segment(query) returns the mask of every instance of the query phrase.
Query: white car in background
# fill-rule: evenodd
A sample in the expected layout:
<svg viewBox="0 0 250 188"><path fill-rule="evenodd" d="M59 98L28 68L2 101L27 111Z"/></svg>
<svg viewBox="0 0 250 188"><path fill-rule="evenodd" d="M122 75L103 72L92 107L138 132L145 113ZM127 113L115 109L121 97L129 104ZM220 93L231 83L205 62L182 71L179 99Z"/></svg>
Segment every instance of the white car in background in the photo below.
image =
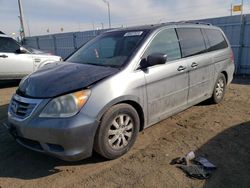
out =
<svg viewBox="0 0 250 188"><path fill-rule="evenodd" d="M0 80L11 79L21 79L25 76L35 71L45 65L55 62L61 61L63 59L59 56L51 55L47 53L36 53L26 49L16 42L14 39L3 34L0 34Z"/></svg>

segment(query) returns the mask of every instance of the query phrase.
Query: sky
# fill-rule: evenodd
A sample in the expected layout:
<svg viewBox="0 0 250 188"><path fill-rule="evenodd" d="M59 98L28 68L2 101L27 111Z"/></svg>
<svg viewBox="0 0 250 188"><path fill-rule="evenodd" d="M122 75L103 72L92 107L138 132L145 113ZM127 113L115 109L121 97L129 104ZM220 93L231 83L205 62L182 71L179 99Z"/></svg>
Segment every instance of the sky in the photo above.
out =
<svg viewBox="0 0 250 188"><path fill-rule="evenodd" d="M24 17L24 25L26 36L32 36L49 34L62 32L60 28L63 28L63 32L82 31L95 29L108 28L108 12L107 5L101 0L21 0L22 4ZM230 16L230 10L231 4L241 4L241 0L184 0L113 0L108 0L110 5L111 19L111 24L113 28L118 27L126 27L130 26L178 21L226 16ZM20 26L19 19L18 0L0 0L0 31L2 31L9 35L15 32L18 36ZM244 13L250 13L250 0L244 0ZM240 13L234 13L235 15Z"/></svg>

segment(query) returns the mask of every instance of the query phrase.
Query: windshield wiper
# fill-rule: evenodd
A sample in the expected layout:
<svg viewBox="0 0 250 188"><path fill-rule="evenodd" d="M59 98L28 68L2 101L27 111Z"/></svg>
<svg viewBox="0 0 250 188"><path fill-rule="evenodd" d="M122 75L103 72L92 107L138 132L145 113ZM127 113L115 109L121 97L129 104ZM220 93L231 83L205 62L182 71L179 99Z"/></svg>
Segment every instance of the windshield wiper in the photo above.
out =
<svg viewBox="0 0 250 188"><path fill-rule="evenodd" d="M121 66L113 65L102 64L88 63L83 63L86 64L98 66L109 67L114 68L118 68Z"/></svg>

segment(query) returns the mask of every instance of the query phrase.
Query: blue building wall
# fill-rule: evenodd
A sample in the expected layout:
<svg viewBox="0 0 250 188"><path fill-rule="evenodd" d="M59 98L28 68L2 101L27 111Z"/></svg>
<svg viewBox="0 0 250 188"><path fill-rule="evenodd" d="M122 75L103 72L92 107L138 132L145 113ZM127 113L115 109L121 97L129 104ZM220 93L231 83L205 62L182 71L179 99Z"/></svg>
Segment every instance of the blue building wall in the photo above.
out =
<svg viewBox="0 0 250 188"><path fill-rule="evenodd" d="M250 14L243 16L242 25L241 22L241 16L234 16L215 18L200 20L204 22L210 23L219 27L223 29L229 40L231 44L232 48L234 52L236 68L236 74L250 74ZM105 31L104 30L100 31L90 31L78 32L64 33L49 35L29 37L25 38L24 44L29 46L35 48L51 52L55 54L59 55L64 58L73 52L82 45L96 36Z"/></svg>

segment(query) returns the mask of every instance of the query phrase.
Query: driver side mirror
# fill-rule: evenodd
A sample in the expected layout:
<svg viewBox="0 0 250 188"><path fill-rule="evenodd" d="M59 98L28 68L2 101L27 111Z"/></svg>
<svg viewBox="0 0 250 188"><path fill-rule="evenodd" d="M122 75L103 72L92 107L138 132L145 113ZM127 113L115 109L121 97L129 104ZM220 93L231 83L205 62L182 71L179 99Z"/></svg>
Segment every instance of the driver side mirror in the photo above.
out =
<svg viewBox="0 0 250 188"><path fill-rule="evenodd" d="M148 59L143 59L140 64L140 66L142 69L145 68L161 64L165 64L167 60L167 54L155 53L150 55L146 58Z"/></svg>

